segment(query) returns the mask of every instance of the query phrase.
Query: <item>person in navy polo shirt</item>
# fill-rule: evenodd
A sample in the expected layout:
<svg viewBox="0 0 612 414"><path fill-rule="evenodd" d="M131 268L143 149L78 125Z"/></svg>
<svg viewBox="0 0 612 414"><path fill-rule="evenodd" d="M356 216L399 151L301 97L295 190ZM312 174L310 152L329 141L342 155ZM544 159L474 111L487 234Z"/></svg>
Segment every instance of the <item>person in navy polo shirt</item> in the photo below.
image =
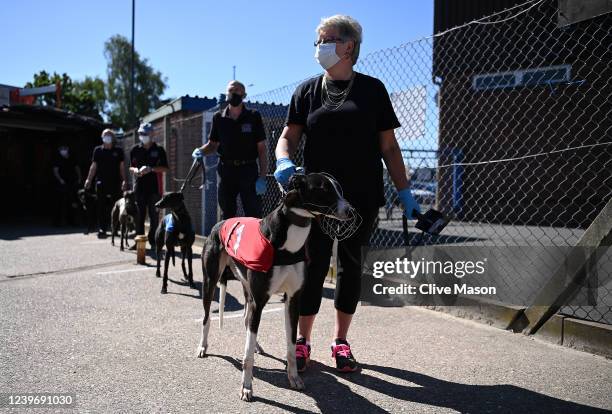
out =
<svg viewBox="0 0 612 414"><path fill-rule="evenodd" d="M102 138L103 144L94 148L92 159L92 163L89 170L88 176L85 182L85 188L89 190L94 183L97 197L97 207L99 231L98 232L98 238L102 238L106 237L106 232L109 227L111 209L114 204L121 196L121 190L127 189L127 185L125 177L124 154L122 148L116 147L114 144L115 137L113 131L109 129L105 129L102 133Z"/></svg>
<svg viewBox="0 0 612 414"><path fill-rule="evenodd" d="M261 217L262 212L260 196L266 192L266 176L268 163L264 129L261 116L258 111L249 108L244 105L243 100L246 96L245 86L241 82L234 80L229 83L227 88L228 104L225 108L215 113L213 117L209 140L205 145L194 150L192 156L199 159L216 151L221 155L218 170L220 178L218 189L218 197L223 219L235 217L237 208L237 198L240 194L245 216L254 217Z"/></svg>
<svg viewBox="0 0 612 414"><path fill-rule="evenodd" d="M159 220L158 212L156 211L155 204L160 198L160 194L158 178L158 173L164 173L168 171L168 164L165 150L152 141L151 134L153 129L150 123L144 123L139 126L138 132L140 143L136 145L131 149L130 156L130 170L135 178L135 189L136 197L139 213L136 224L136 230L137 234L144 234L144 229L145 217L148 213L150 224L148 235L148 240L153 249L155 245L155 232L157 228Z"/></svg>

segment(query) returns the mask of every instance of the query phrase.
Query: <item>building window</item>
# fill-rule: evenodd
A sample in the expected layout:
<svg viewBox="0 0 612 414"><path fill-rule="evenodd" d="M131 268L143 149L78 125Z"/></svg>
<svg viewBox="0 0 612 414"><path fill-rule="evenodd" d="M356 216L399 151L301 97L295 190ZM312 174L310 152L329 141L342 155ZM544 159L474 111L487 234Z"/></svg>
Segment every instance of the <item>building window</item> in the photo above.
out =
<svg viewBox="0 0 612 414"><path fill-rule="evenodd" d="M560 65L558 66L542 67L538 68L519 70L511 72L492 73L486 74L475 75L473 79L472 86L474 90L484 90L506 88L535 86L542 85L548 85L570 81L571 73L571 65Z"/></svg>
<svg viewBox="0 0 612 414"><path fill-rule="evenodd" d="M563 66L533 69L526 70L522 72L522 86L533 86L547 84L545 85L570 81L570 65L565 65Z"/></svg>
<svg viewBox="0 0 612 414"><path fill-rule="evenodd" d="M474 77L473 85L474 89L479 90L494 89L512 87L516 86L516 73L499 73L497 74L492 74L478 75Z"/></svg>

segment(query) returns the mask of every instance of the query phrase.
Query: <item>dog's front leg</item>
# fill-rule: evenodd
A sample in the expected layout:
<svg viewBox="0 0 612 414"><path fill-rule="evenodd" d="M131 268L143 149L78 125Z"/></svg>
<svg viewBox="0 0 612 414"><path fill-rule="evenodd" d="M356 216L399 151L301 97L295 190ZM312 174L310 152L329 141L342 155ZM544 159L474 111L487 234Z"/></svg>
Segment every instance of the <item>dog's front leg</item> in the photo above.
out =
<svg viewBox="0 0 612 414"><path fill-rule="evenodd" d="M185 261L186 261L187 247L185 246L181 246L181 266L185 280L189 280L186 266Z"/></svg>
<svg viewBox="0 0 612 414"><path fill-rule="evenodd" d="M115 234L117 226L116 222L114 220L114 210L112 215L111 213L111 245L114 246L115 246L114 237L115 239Z"/></svg>
<svg viewBox="0 0 612 414"><path fill-rule="evenodd" d="M125 247L128 248L129 248L128 236L129 230L129 218L125 223L124 229L122 230L123 236L125 239Z"/></svg>
<svg viewBox="0 0 612 414"><path fill-rule="evenodd" d="M200 359L205 357L208 344L208 336L211 322L210 321L210 309L212 300L214 293L216 282L215 280L210 278L205 269L203 272L202 296L203 306L203 315L201 331L201 337L197 351L197 355Z"/></svg>
<svg viewBox="0 0 612 414"><path fill-rule="evenodd" d="M120 231L120 250L123 251L124 251L124 235L126 232L126 226L125 219L123 219L121 220ZM127 244L127 239L126 242Z"/></svg>
<svg viewBox="0 0 612 414"><path fill-rule="evenodd" d="M166 245L166 251L164 261L164 269L162 285L161 292L162 294L166 294L167 292L168 274L169 264L170 257L174 254L174 246L171 244L167 242Z"/></svg>
<svg viewBox="0 0 612 414"><path fill-rule="evenodd" d="M243 362L242 383L240 397L242 401L251 401L253 397L252 383L253 379L254 355L257 344L257 334L263 306L257 306L254 301L249 301L247 306L249 306L248 314L250 318L248 324Z"/></svg>
<svg viewBox="0 0 612 414"><path fill-rule="evenodd" d="M156 273L156 277L161 277L160 266L161 259L162 255L163 247L163 243L158 242L158 244L156 246L156 260L157 264Z"/></svg>
<svg viewBox="0 0 612 414"><path fill-rule="evenodd" d="M188 277L189 284L190 288L194 288L196 287L193 280L193 270L192 266L193 252L192 246L188 246L187 248L187 252L188 270L189 270Z"/></svg>
<svg viewBox="0 0 612 414"><path fill-rule="evenodd" d="M300 291L294 293L291 297L287 297L285 304L285 323L287 350L287 373L291 389L303 390L305 387L303 381L299 375L297 370L296 353L297 328L299 316L299 301Z"/></svg>

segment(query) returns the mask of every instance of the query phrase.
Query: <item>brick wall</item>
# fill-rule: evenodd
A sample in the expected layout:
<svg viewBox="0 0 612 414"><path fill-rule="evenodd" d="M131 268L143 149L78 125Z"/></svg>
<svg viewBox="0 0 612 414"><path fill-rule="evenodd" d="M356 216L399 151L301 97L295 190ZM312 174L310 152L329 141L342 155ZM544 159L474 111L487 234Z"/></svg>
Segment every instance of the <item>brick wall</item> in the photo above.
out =
<svg viewBox="0 0 612 414"><path fill-rule="evenodd" d="M183 179L186 177L192 162L191 154L194 148L202 145L202 113L185 112L172 114L168 118L168 122L161 119L155 123L160 125L162 130L165 122L169 126L169 130L167 134L167 152L170 169L166 179L166 191L178 191L182 185L182 181L178 181L174 179ZM198 188L201 184L201 174L199 171L192 183L192 187L186 187L184 193L186 206L192 218L196 232L201 234L202 218L201 190Z"/></svg>

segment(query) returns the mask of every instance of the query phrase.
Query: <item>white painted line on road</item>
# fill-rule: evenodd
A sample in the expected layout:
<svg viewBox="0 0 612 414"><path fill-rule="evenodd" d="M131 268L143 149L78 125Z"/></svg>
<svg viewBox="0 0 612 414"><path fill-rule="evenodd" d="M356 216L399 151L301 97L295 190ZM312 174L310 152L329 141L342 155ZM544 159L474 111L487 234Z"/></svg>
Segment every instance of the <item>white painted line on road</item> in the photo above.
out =
<svg viewBox="0 0 612 414"><path fill-rule="evenodd" d="M234 313L226 315L224 315L224 320L227 319L240 318L244 317L242 312L240 313ZM278 307L280 308L265 309L261 312L264 313L268 313L280 311L285 309L282 307ZM200 324L203 320L203 318L199 318L194 320L196 321L194 322L200 322ZM212 320L217 320L220 318L217 316L209 318Z"/></svg>
<svg viewBox="0 0 612 414"><path fill-rule="evenodd" d="M146 269L142 268L138 268L136 269L129 269L117 270L101 272L96 273L96 275L102 275L115 274L133 272L139 271L143 271Z"/></svg>

